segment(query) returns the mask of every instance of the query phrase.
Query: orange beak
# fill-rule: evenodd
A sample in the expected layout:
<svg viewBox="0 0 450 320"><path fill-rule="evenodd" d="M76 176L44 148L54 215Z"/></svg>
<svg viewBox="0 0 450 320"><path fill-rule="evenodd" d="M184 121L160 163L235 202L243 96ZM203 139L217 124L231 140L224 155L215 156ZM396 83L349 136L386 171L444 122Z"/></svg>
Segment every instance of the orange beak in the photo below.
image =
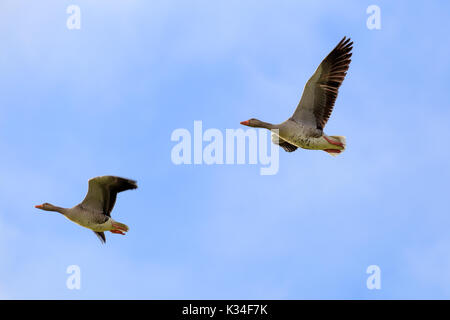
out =
<svg viewBox="0 0 450 320"><path fill-rule="evenodd" d="M249 126L249 121L247 120L248 121L243 121L239 123L243 125Z"/></svg>
<svg viewBox="0 0 450 320"><path fill-rule="evenodd" d="M42 209L43 207L43 205L36 205L35 208Z"/></svg>

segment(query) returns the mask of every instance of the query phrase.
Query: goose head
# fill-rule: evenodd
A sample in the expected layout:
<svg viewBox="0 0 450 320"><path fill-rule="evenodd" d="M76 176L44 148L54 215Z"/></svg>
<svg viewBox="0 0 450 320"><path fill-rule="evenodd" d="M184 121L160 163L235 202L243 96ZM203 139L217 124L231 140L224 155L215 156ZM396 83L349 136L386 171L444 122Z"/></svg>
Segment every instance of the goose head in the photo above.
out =
<svg viewBox="0 0 450 320"><path fill-rule="evenodd" d="M261 128L265 128L270 129L274 127L272 124L258 120L258 119L253 118L248 120L240 122L240 124L245 125L251 127Z"/></svg>
<svg viewBox="0 0 450 320"><path fill-rule="evenodd" d="M37 205L34 207L45 211L57 211L58 207L55 206L49 203L44 203L40 205Z"/></svg>

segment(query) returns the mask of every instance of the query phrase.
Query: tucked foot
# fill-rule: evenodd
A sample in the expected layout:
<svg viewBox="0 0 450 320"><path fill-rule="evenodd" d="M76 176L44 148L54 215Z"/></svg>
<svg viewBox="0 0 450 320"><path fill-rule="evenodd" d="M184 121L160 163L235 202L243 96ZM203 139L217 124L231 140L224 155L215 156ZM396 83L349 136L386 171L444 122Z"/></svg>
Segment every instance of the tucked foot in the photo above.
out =
<svg viewBox="0 0 450 320"><path fill-rule="evenodd" d="M341 153L341 150L333 149L324 149L323 151L327 152L328 153L333 153L337 154Z"/></svg>
<svg viewBox="0 0 450 320"><path fill-rule="evenodd" d="M109 231L112 233L124 235L126 234L121 231L117 229L114 229Z"/></svg>
<svg viewBox="0 0 450 320"><path fill-rule="evenodd" d="M117 230L123 231L127 232L128 230L128 228L127 228L123 225L122 224L112 223L112 226Z"/></svg>
<svg viewBox="0 0 450 320"><path fill-rule="evenodd" d="M331 144L334 145L344 148L344 145L341 143L337 141L329 139L327 136L323 135L324 139Z"/></svg>

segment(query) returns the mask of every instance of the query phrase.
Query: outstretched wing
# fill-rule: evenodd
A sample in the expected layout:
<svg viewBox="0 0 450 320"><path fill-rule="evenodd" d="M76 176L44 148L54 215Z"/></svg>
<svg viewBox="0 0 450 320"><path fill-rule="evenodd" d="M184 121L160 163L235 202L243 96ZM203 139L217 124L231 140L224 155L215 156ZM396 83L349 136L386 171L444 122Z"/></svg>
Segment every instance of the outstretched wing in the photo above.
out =
<svg viewBox="0 0 450 320"><path fill-rule="evenodd" d="M313 75L306 84L300 101L292 117L293 120L313 127L322 130L327 122L331 114L338 94L338 90L342 83L348 70L351 60L351 52L353 43L350 38L344 37L338 44L321 63Z"/></svg>
<svg viewBox="0 0 450 320"><path fill-rule="evenodd" d="M80 205L103 212L103 214L109 216L115 204L117 193L131 189L136 189L137 187L136 181L114 176L101 176L89 180L89 188L85 198Z"/></svg>

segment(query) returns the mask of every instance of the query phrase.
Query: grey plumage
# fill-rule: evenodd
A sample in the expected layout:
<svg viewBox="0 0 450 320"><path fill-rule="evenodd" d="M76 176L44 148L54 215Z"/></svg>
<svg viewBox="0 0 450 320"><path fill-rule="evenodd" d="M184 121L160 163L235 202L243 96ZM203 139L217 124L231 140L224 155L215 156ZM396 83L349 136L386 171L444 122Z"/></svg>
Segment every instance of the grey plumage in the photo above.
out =
<svg viewBox="0 0 450 320"><path fill-rule="evenodd" d="M137 189L136 181L114 176L100 176L89 180L89 186L88 191L83 201L72 208L62 208L46 203L35 207L47 211L54 211L62 213L68 219L84 227L91 229L102 242L106 242L104 231L109 231L116 233L123 234L129 230L128 226L122 223L116 221L111 218L111 211L113 210L117 197L117 193L132 189Z"/></svg>
<svg viewBox="0 0 450 320"><path fill-rule="evenodd" d="M345 150L346 146L346 139L342 136L329 136L324 133L323 130L332 112L338 93L338 91L348 71L351 60L353 44L349 38L344 37L320 64L314 73L307 82L304 88L302 96L296 110L290 118L280 124L273 124L261 121L253 118L240 123L251 127L264 128L274 131L280 140L272 139L272 141L288 152L293 152L299 147L306 149L317 150L322 150L334 156Z"/></svg>
<svg viewBox="0 0 450 320"><path fill-rule="evenodd" d="M115 176L99 176L101 177L96 177L89 180L89 188L85 198L79 205L100 211L105 215L110 217L110 214L116 202L117 193L128 190L137 188L136 181Z"/></svg>

